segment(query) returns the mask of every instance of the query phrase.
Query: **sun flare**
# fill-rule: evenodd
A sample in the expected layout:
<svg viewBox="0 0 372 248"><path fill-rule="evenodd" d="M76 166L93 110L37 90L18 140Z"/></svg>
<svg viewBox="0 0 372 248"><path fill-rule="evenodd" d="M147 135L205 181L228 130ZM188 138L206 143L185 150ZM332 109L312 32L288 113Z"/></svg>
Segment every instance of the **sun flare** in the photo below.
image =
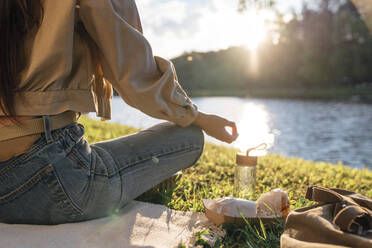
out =
<svg viewBox="0 0 372 248"><path fill-rule="evenodd" d="M243 152L250 148L255 147L262 143L267 143L267 148L271 148L274 142L275 137L270 128L269 125L270 118L266 110L263 106L257 104L249 103L244 104L244 111L240 119L237 123L239 131L239 137L233 146L239 149ZM257 156L261 156L266 154L266 151L252 151L250 155Z"/></svg>
<svg viewBox="0 0 372 248"><path fill-rule="evenodd" d="M244 28L242 32L244 35L243 40L244 38L244 43L243 43L248 49L252 50L256 50L260 44L265 38L266 36L267 28L265 24L265 19L263 15L259 12L255 10L253 10L244 14L245 23Z"/></svg>

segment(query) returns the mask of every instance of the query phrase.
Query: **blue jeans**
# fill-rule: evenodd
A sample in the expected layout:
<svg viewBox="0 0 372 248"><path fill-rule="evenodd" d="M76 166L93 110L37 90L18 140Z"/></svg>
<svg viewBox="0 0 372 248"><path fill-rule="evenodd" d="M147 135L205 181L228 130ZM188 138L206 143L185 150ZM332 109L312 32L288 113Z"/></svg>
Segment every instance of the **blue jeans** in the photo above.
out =
<svg viewBox="0 0 372 248"><path fill-rule="evenodd" d="M170 123L162 123L146 130L124 137L89 145L84 137L84 127L79 124L72 124L68 126L54 131L46 130L42 137L35 142L31 150L7 161L0 163L0 222L11 223L46 224L55 224L81 221L110 215L143 193L171 176L175 173L192 165L198 160L203 150L204 140L202 131L194 126L183 128Z"/></svg>

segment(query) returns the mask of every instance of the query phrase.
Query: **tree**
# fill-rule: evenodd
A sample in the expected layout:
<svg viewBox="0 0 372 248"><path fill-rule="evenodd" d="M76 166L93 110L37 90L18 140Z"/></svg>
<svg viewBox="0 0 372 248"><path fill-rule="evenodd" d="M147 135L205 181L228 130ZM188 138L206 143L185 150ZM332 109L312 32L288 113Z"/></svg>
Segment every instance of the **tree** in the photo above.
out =
<svg viewBox="0 0 372 248"><path fill-rule="evenodd" d="M255 88L265 89L270 88L283 88L294 89L354 86L366 82L372 82L372 37L364 20L366 11L361 11L361 7L356 8L351 1L341 0L317 0L317 5L311 8L304 3L301 13L293 13L293 18L287 22L283 20L283 15L278 13L274 27L268 35L269 39L256 50L256 57L259 62L259 69L254 75L248 70L251 66L250 58L253 53L241 47L235 47L215 52L186 54L173 60L179 74L180 81L184 83L185 89L200 90L215 90L225 93L227 89L243 92ZM272 41L276 36L276 42Z"/></svg>

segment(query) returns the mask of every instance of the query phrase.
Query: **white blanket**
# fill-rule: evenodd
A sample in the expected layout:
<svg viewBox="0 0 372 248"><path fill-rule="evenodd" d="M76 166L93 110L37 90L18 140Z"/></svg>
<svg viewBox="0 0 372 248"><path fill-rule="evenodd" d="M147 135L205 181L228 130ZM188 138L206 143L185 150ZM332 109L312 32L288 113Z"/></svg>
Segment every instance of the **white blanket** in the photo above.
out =
<svg viewBox="0 0 372 248"><path fill-rule="evenodd" d="M85 222L50 226L36 225L12 225L0 223L0 247L13 248L84 248L122 248L137 247L148 248L153 247L168 248L177 247L178 244L183 243L187 245L190 239L196 231L199 231L210 224L204 214L198 213L175 211L159 205L135 201L124 208L121 214L100 219Z"/></svg>

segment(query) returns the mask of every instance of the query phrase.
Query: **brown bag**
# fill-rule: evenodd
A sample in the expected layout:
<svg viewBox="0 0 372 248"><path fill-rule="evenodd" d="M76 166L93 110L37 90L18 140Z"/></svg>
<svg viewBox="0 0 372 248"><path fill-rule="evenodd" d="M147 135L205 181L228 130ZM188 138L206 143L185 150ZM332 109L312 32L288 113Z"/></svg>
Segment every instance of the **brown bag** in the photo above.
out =
<svg viewBox="0 0 372 248"><path fill-rule="evenodd" d="M281 237L281 248L343 248L347 247L366 248L372 248L372 200L360 194L350 191L331 188L331 189L314 186L308 188L306 198L319 203L319 204L295 210L288 215L285 226L285 230Z"/></svg>

